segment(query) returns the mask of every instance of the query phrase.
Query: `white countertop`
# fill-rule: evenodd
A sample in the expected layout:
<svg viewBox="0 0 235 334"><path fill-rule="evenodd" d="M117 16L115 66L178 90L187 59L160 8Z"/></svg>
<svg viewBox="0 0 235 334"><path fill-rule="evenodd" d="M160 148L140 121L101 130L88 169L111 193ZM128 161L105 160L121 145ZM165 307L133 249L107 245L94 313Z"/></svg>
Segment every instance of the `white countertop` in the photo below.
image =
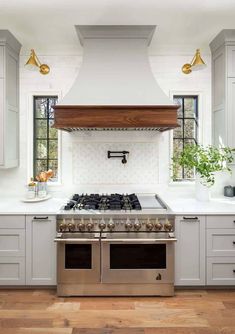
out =
<svg viewBox="0 0 235 334"><path fill-rule="evenodd" d="M161 199L166 203L171 210L173 214L182 215L210 215L214 214L219 215L235 215L235 198L226 198L224 197L212 199L207 202L200 202L193 198L176 197L170 197L166 195L160 195ZM31 214L52 215L59 214L60 209L65 203L67 199L56 198L52 198L46 201L35 203L26 203L22 202L19 198L13 197L7 198L0 198L0 215L9 214L15 215L26 214Z"/></svg>

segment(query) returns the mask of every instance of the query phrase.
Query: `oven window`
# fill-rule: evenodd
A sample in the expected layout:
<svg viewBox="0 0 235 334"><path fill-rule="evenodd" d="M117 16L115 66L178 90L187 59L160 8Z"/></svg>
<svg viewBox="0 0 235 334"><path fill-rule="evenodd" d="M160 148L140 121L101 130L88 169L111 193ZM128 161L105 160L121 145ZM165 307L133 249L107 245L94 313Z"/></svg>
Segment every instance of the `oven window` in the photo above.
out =
<svg viewBox="0 0 235 334"><path fill-rule="evenodd" d="M92 245L88 244L66 244L65 247L65 269L91 269L92 267Z"/></svg>
<svg viewBox="0 0 235 334"><path fill-rule="evenodd" d="M166 269L166 244L110 244L110 269Z"/></svg>

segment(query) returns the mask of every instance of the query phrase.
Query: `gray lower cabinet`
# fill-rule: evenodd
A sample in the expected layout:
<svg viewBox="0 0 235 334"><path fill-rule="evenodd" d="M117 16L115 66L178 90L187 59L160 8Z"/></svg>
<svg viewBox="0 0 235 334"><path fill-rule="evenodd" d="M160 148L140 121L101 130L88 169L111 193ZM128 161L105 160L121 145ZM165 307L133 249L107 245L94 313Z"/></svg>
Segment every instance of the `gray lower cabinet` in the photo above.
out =
<svg viewBox="0 0 235 334"><path fill-rule="evenodd" d="M26 285L56 285L56 244L54 243L54 239L56 231L56 216L42 216L38 215L36 216L27 216L26 219Z"/></svg>
<svg viewBox="0 0 235 334"><path fill-rule="evenodd" d="M231 285L235 286L235 216L230 215L222 216L208 216L206 221L207 247L207 285Z"/></svg>
<svg viewBox="0 0 235 334"><path fill-rule="evenodd" d="M0 218L0 285L25 285L25 216L16 216L2 215Z"/></svg>
<svg viewBox="0 0 235 334"><path fill-rule="evenodd" d="M177 216L176 219L175 233L177 240L175 247L175 285L180 286L196 286L205 285L206 278L205 271L205 216Z"/></svg>

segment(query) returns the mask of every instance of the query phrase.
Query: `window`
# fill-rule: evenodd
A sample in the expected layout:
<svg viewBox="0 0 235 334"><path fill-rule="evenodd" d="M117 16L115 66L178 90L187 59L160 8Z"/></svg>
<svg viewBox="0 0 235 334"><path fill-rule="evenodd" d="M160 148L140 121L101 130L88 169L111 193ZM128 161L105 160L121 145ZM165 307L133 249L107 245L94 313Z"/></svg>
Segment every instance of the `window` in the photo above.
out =
<svg viewBox="0 0 235 334"><path fill-rule="evenodd" d="M50 169L52 169L54 173L54 181L57 181L58 177L58 131L52 127L54 120L54 109L51 107L57 103L58 97L56 96L34 96L33 104L34 108L34 156L33 160L34 166L34 176L43 171Z"/></svg>
<svg viewBox="0 0 235 334"><path fill-rule="evenodd" d="M174 95L174 102L180 106L178 113L178 121L179 127L173 130L173 154L182 152L185 145L190 144L198 144L198 96L186 96ZM178 166L175 172L174 181L194 180L195 176L195 172L194 169L186 169Z"/></svg>

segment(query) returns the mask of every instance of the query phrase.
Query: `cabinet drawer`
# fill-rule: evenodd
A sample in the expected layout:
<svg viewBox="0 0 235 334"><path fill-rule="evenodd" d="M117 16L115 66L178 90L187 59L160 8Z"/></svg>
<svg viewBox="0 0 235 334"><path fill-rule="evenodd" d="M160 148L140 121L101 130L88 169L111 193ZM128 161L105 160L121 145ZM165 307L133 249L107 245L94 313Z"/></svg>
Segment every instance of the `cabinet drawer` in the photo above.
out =
<svg viewBox="0 0 235 334"><path fill-rule="evenodd" d="M0 257L0 285L25 285L25 258L23 257Z"/></svg>
<svg viewBox="0 0 235 334"><path fill-rule="evenodd" d="M235 285L235 257L210 257L212 258L207 258L207 285Z"/></svg>
<svg viewBox="0 0 235 334"><path fill-rule="evenodd" d="M231 216L233 215L229 216L207 216L206 221L206 225L208 229L213 228L218 229L231 228L235 228L235 216Z"/></svg>
<svg viewBox="0 0 235 334"><path fill-rule="evenodd" d="M207 256L235 256L235 229L208 229L207 232Z"/></svg>
<svg viewBox="0 0 235 334"><path fill-rule="evenodd" d="M1 215L0 218L0 229L25 229L25 216L15 216Z"/></svg>
<svg viewBox="0 0 235 334"><path fill-rule="evenodd" d="M0 256L25 256L25 230L21 229L0 229Z"/></svg>
<svg viewBox="0 0 235 334"><path fill-rule="evenodd" d="M2 46L0 46L0 78L3 78L4 76L4 47Z"/></svg>

